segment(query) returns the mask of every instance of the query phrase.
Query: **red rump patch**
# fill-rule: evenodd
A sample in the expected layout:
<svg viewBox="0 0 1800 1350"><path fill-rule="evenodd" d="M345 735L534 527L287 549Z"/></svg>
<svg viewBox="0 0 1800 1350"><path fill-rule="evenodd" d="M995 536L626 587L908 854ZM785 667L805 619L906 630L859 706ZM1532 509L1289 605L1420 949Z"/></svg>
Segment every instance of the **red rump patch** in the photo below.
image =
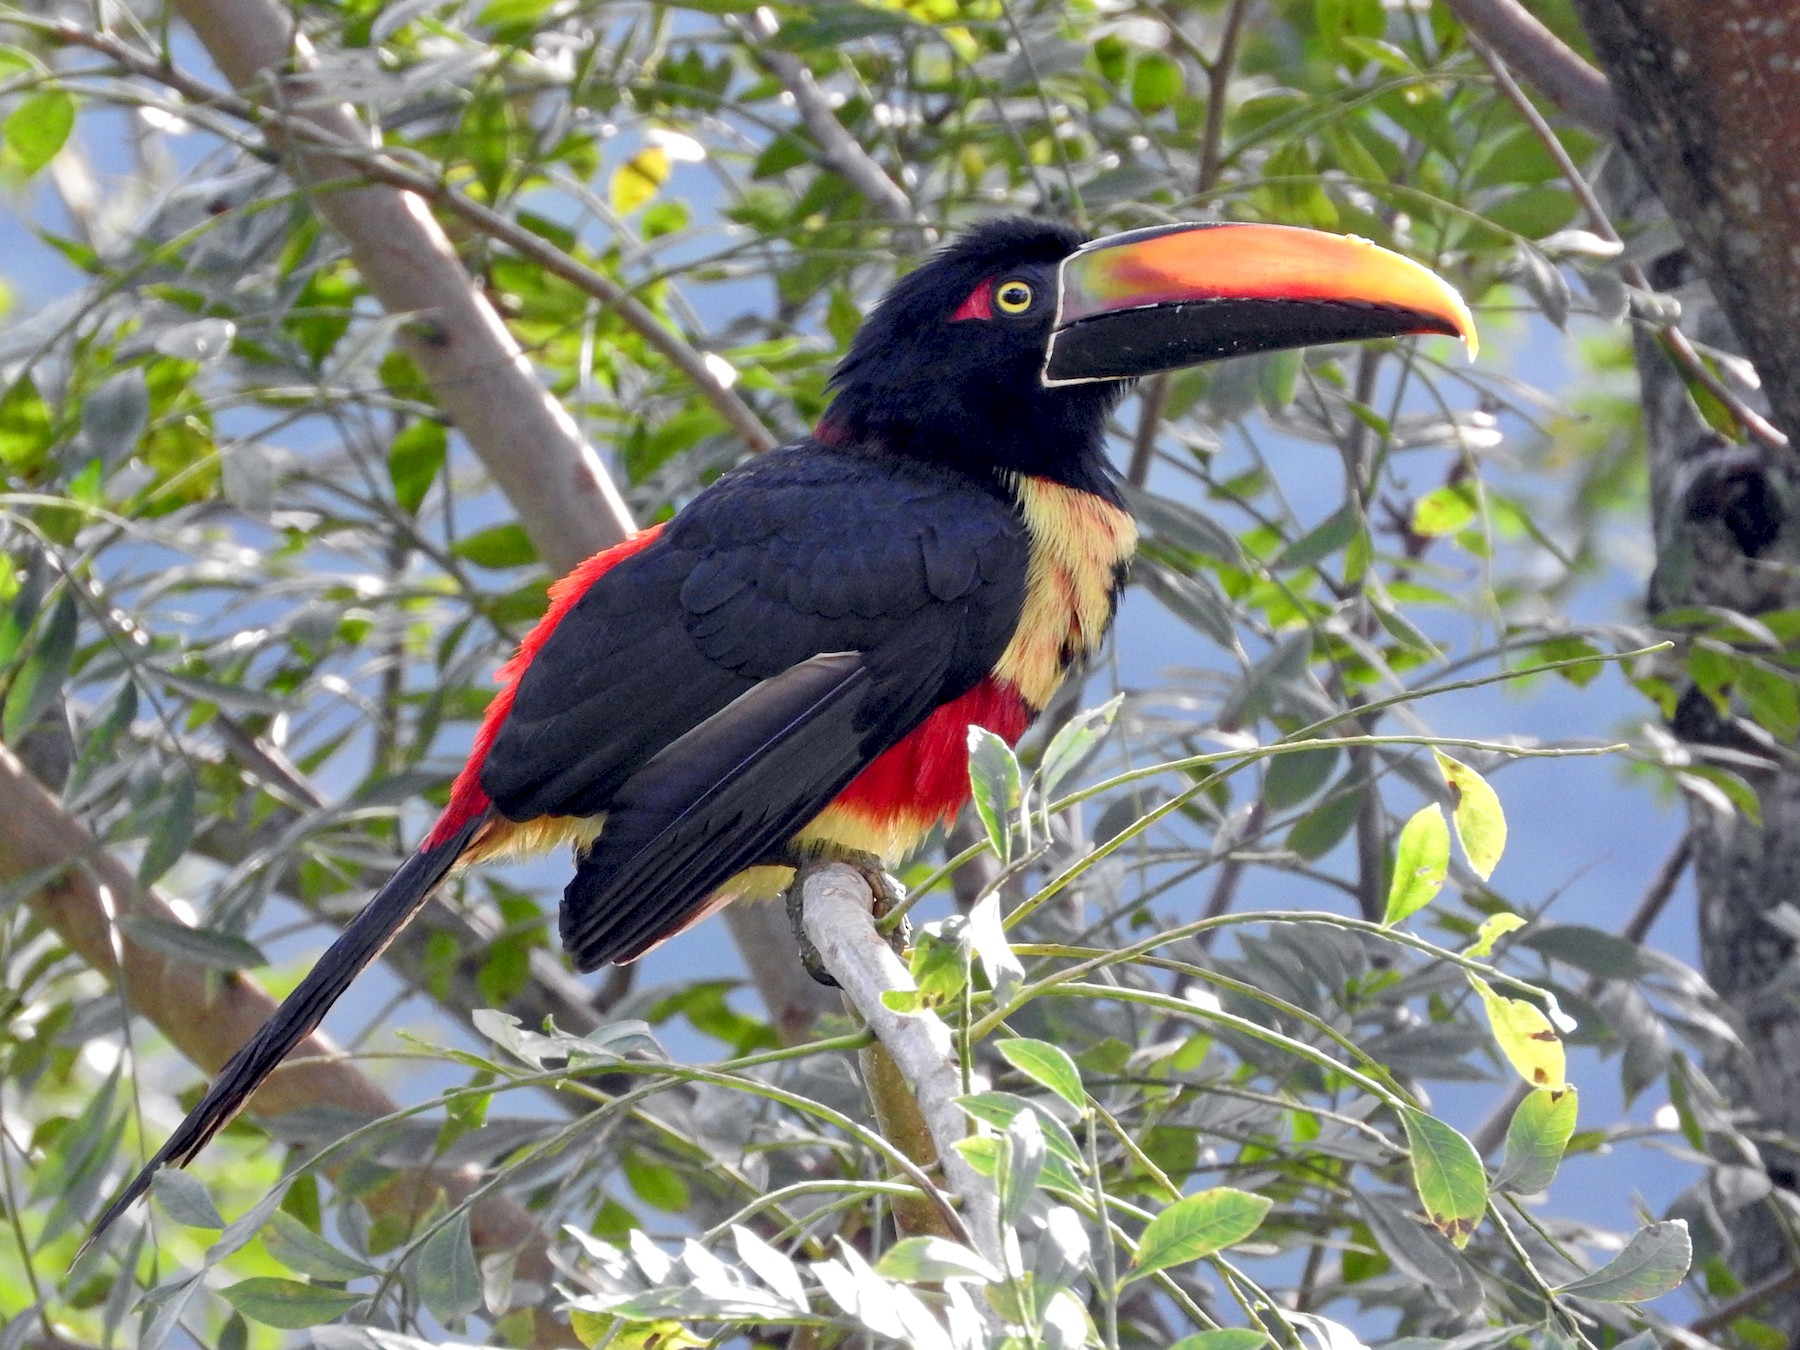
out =
<svg viewBox="0 0 1800 1350"><path fill-rule="evenodd" d="M501 687L488 706L468 760L453 784L450 801L421 847L430 849L444 842L491 804L479 781L481 767L513 705L519 680L549 636L589 587L612 567L651 544L663 530L662 523L641 531L611 548L590 557L550 587L548 610L522 640L517 653L496 672L495 680Z"/></svg>
<svg viewBox="0 0 1800 1350"><path fill-rule="evenodd" d="M902 740L873 761L836 798L834 804L885 821L905 814L925 822L949 821L970 798L968 728L978 724L1014 745L1037 715L1012 684L989 677L957 699L937 709Z"/></svg>
<svg viewBox="0 0 1800 1350"><path fill-rule="evenodd" d="M951 322L969 320L991 320L993 316L991 283L985 281L974 290L951 316Z"/></svg>

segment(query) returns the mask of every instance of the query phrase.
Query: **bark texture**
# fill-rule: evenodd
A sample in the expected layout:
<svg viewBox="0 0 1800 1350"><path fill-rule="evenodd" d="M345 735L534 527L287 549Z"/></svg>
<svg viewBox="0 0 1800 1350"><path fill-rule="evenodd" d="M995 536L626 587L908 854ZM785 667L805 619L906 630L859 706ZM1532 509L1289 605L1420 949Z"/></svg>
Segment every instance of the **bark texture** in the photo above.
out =
<svg viewBox="0 0 1800 1350"><path fill-rule="evenodd" d="M1620 138L1665 206L1764 381L1774 421L1791 435L1800 427L1800 276L1800 176L1794 172L1793 149L1800 141L1800 0L1574 0L1618 103Z"/></svg>
<svg viewBox="0 0 1800 1350"><path fill-rule="evenodd" d="M1683 329L1705 344L1752 357L1768 410L1790 437L1800 424L1800 183L1791 159L1800 129L1800 0L1574 0L1619 104L1621 140L1681 235L1685 248L1651 265L1657 288L1683 293ZM1720 1162L1761 1166L1773 1186L1766 1194L1694 1196L1691 1211L1702 1251L1715 1240L1745 1285L1754 1286L1795 1266L1790 1238L1798 1157L1784 1141L1800 1138L1800 1008L1791 996L1795 943L1768 920L1771 909L1800 895L1800 756L1752 723L1690 689L1671 724L1695 759L1727 762L1757 791L1761 825L1700 796L1691 797L1704 973L1734 1012L1747 1049L1717 1058L1708 1068L1755 1117L1744 1124L1756 1156L1722 1148ZM1643 382L1658 563L1649 595L1651 611L1705 604L1752 615L1800 607L1800 454L1756 445L1734 445L1705 425L1663 349L1640 332L1636 355ZM1788 1289L1747 1313L1776 1324L1791 1343L1800 1344L1800 1297Z"/></svg>

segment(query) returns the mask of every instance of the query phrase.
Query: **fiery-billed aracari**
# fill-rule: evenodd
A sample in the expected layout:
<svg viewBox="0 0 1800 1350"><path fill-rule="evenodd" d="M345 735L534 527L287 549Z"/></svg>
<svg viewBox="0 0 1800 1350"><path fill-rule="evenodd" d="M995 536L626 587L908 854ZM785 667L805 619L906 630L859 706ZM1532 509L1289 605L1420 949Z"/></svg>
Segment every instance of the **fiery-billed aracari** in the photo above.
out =
<svg viewBox="0 0 1800 1350"><path fill-rule="evenodd" d="M778 890L808 856L895 862L968 799L968 727L978 724L1014 742L1046 705L1067 671L1099 648L1111 620L1137 534L1108 468L1105 419L1135 377L1223 357L1325 342L1431 332L1475 338L1459 296L1424 267L1359 239L1265 225L1188 225L1139 230L1090 242L1056 224L1004 218L975 229L897 283L868 319L832 378L836 396L813 434L724 475L666 522L588 560L552 589L549 610L498 676L500 687L437 824L100 1219L96 1234L145 1189L157 1167L191 1161L458 864L574 841L577 869L560 906L563 944L580 971L635 959L728 900L757 889Z"/></svg>

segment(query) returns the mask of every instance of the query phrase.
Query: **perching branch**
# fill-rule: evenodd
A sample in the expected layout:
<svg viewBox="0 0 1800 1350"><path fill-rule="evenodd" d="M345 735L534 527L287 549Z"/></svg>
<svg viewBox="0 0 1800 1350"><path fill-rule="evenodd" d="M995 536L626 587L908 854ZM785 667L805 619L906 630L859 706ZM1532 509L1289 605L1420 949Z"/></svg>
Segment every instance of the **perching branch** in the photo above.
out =
<svg viewBox="0 0 1800 1350"><path fill-rule="evenodd" d="M810 873L804 884L804 926L825 967L839 983L846 997L889 1053L911 1093L949 1185L962 1201L964 1219L976 1249L997 1267L1003 1263L997 1195L991 1183L967 1162L955 1145L968 1135L967 1119L955 1101L963 1092L959 1063L948 1027L929 1010L904 1015L888 1009L881 996L888 991L916 989L910 975L875 927L869 887L853 868L835 864Z"/></svg>
<svg viewBox="0 0 1800 1350"><path fill-rule="evenodd" d="M0 746L0 886L24 890L24 900L78 957L114 978L133 1009L149 1018L181 1053L207 1073L215 1072L273 1013L276 1002L254 981L238 972L223 976L134 941L121 920L139 918L179 925L175 912L157 895L140 890L132 874L46 792L9 749ZM394 1112L398 1105L322 1034L316 1033L254 1094L250 1110L263 1119L326 1106L368 1120ZM520 1278L548 1284L553 1274L542 1237L532 1216L510 1199L491 1192L471 1206L472 1236L478 1251L520 1251ZM472 1193L479 1178L473 1171L434 1170L408 1175L367 1199L372 1210L404 1215L425 1212L437 1191L455 1205ZM541 1344L572 1344L569 1329L547 1318L538 1326Z"/></svg>
<svg viewBox="0 0 1800 1350"><path fill-rule="evenodd" d="M1470 31L1480 36L1552 103L1579 124L1600 135L1611 136L1617 132L1618 112L1608 79L1515 0L1446 0L1447 6Z"/></svg>

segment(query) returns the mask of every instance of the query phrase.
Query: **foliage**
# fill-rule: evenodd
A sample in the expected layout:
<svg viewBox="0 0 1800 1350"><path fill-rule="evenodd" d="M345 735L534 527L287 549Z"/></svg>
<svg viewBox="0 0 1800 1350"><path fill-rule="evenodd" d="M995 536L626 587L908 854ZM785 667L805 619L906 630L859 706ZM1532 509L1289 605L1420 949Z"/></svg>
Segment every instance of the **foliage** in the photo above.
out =
<svg viewBox="0 0 1800 1350"><path fill-rule="evenodd" d="M2 899L0 1350L45 1330L108 1345L296 1343L403 1350L448 1336L522 1344L543 1333L532 1311L565 1308L585 1345L951 1345L1079 1346L1616 1345L1653 1326L1697 1243L1709 1298L1734 1293L1717 1258L1732 1208L1766 1198L1754 1142L1699 1065L1736 1035L1693 970L1631 938L1534 919L1553 897L1504 888L1506 765L1597 748L1619 705L1593 702L1615 664L1644 692L1624 718L1654 717L1685 671L1782 737L1800 723L1788 622L1712 613L1670 617L1684 649L1651 654L1651 633L1571 619L1639 492L1636 417L1619 396L1624 288L1543 143L1495 89L1444 7L1370 0L1068 4L919 0L774 6L771 34L751 3L356 2L295 7L321 51L321 84L380 126L384 151L582 262L695 343L770 425L795 433L823 409L832 356L931 230L1004 209L1053 211L1100 231L1214 214L1351 231L1424 259L1457 281L1490 333L1523 343L1587 314L1586 386L1571 405L1492 364L1463 366L1436 341L1249 358L1151 383L1116 428L1145 538L1127 611L1156 610L1167 650L1092 676L1015 755L992 739L975 751L979 820L906 877L942 918L913 947L919 996L950 1023L966 1068L970 1162L996 1180L1011 1238L999 1267L952 1238L894 1233L905 1185L852 1077L853 1027L789 1047L733 981L607 990L595 1026L557 1029L541 969L559 879L495 868L457 881L448 915L388 954L409 986L480 1035L430 1047L441 1091L384 1123L238 1124L104 1257L67 1269L88 1217L174 1118L187 1073L8 888ZM64 279L0 329L0 726L73 812L186 908L191 927L137 921L132 937L217 972L294 973L284 926L350 912L443 800L498 661L545 603L536 555L396 340L430 319L380 313L339 245L245 123L89 49L36 14L6 10L0 166ZM455 216L457 250L649 521L744 453L716 408L624 313ZM1645 1132L1622 1112L1577 1122L1564 1046L1615 1055L1624 1099L1666 1092L1677 1143L1717 1158L1678 1214L1615 1235L1568 1213L1556 1167ZM384 1182L429 1158L525 1205L560 1260L557 1290L520 1274L516 1252L478 1245L465 1204L397 1217L368 1203ZM1579 690L1593 736L1580 744L1433 734L1434 698L1504 681ZM819 154L767 54L797 56L834 98L832 115L915 203L923 226L883 219ZM1743 780L1632 734L1641 770L1754 811ZM167 16L148 5L114 33L154 62ZM1474 1129L1469 1084L1518 1086L1492 1128ZM174 65L206 80L205 60L176 34ZM1233 60L1217 53L1240 8L1247 19ZM1561 131L1578 162L1600 147Z"/></svg>

